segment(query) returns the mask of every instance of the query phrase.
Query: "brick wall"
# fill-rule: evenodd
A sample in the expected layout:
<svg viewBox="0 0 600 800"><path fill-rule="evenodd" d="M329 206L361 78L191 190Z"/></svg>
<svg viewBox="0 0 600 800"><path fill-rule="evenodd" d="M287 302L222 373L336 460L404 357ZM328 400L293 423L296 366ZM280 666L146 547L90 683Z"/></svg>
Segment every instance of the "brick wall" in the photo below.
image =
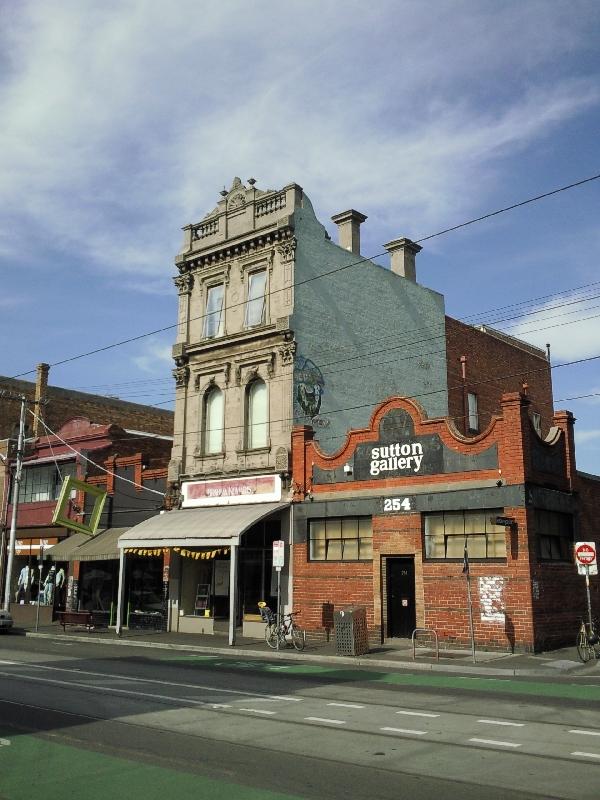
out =
<svg viewBox="0 0 600 800"><path fill-rule="evenodd" d="M527 344L469 326L450 317L446 317L446 335L449 413L459 430L466 431L465 418L466 413L464 392L474 392L478 398L479 420L480 431L484 430L490 422L491 416L499 411L502 394L509 392L519 392L523 390L523 383L527 383L527 393L531 403L530 412L535 411L542 415L542 431L545 436L552 423L553 412L551 375L548 363L544 355ZM463 384L461 368L461 356L466 356L466 380Z"/></svg>
<svg viewBox="0 0 600 800"><path fill-rule="evenodd" d="M574 643L578 624L585 610L585 579L577 574L575 563L541 562L537 553L536 506L557 510L573 510L576 521L575 539L600 542L597 520L600 513L600 478L576 472L573 433L574 418L567 412L557 412L551 421L560 430L552 441L541 442L528 420L533 399L514 391L499 398L501 413L493 418L488 431L470 439L458 434L448 420L426 420L417 404L402 398L393 398L374 409L369 428L350 432L345 449L329 457L320 451L309 427L295 427L292 434L293 483L296 502L307 502L313 517L318 503L327 517L327 508L339 498L332 515L339 516L340 500L349 503L356 497L363 501L383 495L421 493L420 497L438 497L440 508L465 481L475 487L470 497L477 500L477 492L490 491L484 487L495 486L499 498L523 498L519 503L500 501L487 506L502 508L502 515L516 521L506 529L506 558L470 561L470 581L475 639L478 648L525 651ZM366 606L371 641L381 641L386 635L386 558L391 557L414 557L416 626L435 629L442 645L470 645L467 584L461 559L438 561L423 558L423 513L383 514L371 506L373 525L373 562L308 562L305 542L294 543L294 601L303 611L303 624L317 635L325 635L323 608L355 603ZM483 452L494 443L498 450L499 469L367 480L343 480L341 466L352 461L357 444L377 441L380 422L388 411L401 407L412 415L416 435L435 432L449 449L465 454ZM600 589L598 578L591 580L593 608L599 609ZM315 467L332 475L331 482L322 477L317 485L312 481ZM479 501L472 508L485 508Z"/></svg>
<svg viewBox="0 0 600 800"><path fill-rule="evenodd" d="M101 396L50 386L46 390L47 403L43 408L42 416L50 428L56 432L65 422L76 416L85 416L92 422L107 424L117 424L123 427L163 435L173 436L173 412L163 409ZM0 439L15 437L18 432L19 403L3 399L0 403ZM0 376L0 388L27 397L32 403L35 398L35 386L33 382L17 380ZM26 424L31 432L33 418L27 414Z"/></svg>

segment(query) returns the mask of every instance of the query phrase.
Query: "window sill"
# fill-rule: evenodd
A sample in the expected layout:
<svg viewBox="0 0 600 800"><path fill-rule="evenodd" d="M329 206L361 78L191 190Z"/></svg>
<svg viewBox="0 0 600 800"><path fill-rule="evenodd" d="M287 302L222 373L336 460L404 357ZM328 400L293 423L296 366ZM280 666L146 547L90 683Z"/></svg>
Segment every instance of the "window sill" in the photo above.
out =
<svg viewBox="0 0 600 800"><path fill-rule="evenodd" d="M266 454L270 453L271 449L270 444L264 447L248 449L242 449L236 450L236 455L247 455L245 456L253 455Z"/></svg>

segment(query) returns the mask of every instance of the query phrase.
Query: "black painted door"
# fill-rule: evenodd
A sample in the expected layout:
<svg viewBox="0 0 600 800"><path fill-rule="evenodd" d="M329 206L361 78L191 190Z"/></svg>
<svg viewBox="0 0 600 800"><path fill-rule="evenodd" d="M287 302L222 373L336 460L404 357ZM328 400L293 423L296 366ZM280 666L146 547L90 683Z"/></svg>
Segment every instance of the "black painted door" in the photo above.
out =
<svg viewBox="0 0 600 800"><path fill-rule="evenodd" d="M414 558L387 558L387 637L410 638L416 626L415 591L415 577Z"/></svg>

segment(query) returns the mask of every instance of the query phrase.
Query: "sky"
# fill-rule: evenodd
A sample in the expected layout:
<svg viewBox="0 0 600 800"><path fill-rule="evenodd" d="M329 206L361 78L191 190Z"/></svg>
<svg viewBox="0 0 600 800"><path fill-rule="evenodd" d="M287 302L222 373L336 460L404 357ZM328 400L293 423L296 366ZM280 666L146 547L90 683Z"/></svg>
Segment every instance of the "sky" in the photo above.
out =
<svg viewBox="0 0 600 800"><path fill-rule="evenodd" d="M402 235L417 240L482 215L600 173L600 4L595 0L395 0L366 4L349 0L289 0L282 2L175 0L168 4L152 0L0 0L0 342L0 374L34 379L35 364L57 362L176 323L175 256L182 243L181 228L208 213L235 176L256 178L260 190L298 182L312 200L316 213L336 241L332 215L352 207L369 216L362 228L361 252L385 266L382 244ZM600 180L596 180L425 242L417 261L417 281L444 294L447 314L468 322L485 323L543 347L550 343L556 406L575 414L578 468L600 474L600 357L600 316ZM50 384L172 408L171 330L50 368Z"/></svg>

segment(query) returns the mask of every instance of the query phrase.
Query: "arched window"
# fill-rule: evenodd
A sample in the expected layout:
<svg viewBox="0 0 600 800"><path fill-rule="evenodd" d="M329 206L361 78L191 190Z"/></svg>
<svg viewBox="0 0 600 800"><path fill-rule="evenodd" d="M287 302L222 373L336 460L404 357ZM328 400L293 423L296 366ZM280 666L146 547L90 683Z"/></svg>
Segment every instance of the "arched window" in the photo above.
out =
<svg viewBox="0 0 600 800"><path fill-rule="evenodd" d="M253 449L266 447L268 442L268 405L267 386L262 380L257 379L248 385L247 394L247 427L246 436L248 449Z"/></svg>
<svg viewBox="0 0 600 800"><path fill-rule="evenodd" d="M206 454L221 453L223 450L224 416L224 397L222 392L218 387L214 387L206 393L204 403L204 450Z"/></svg>

